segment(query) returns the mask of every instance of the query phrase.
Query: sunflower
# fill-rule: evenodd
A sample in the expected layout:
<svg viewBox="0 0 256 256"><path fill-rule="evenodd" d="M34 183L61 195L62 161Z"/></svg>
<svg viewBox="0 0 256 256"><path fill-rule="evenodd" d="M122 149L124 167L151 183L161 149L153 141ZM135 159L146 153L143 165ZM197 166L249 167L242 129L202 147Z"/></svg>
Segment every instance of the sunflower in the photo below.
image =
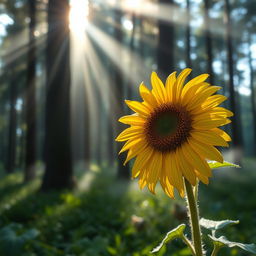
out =
<svg viewBox="0 0 256 256"><path fill-rule="evenodd" d="M128 151L127 157L124 164L133 158L136 157L132 170L132 178L139 177L139 185L141 189L147 185L151 192L155 194L155 188L158 180L167 195L174 199L174 188L176 188L181 196L184 196L183 176L191 185L195 186L198 179L208 185L208 179L212 174L207 160L214 160L219 162L223 162L223 156L215 146L228 146L227 142L231 141L230 136L218 127L232 122L227 118L234 114L230 111L218 105L227 99L224 95L215 94L221 87L211 85L205 81L209 75L205 74L200 75L185 83L187 76L191 73L192 69L186 68L176 78L176 71L169 75L164 85L156 73L152 72L151 78L152 90L149 90L142 82L138 88L143 102L125 100L128 107L136 113L121 117L118 121L131 126L122 132L115 140L121 142L126 141L120 152Z"/></svg>

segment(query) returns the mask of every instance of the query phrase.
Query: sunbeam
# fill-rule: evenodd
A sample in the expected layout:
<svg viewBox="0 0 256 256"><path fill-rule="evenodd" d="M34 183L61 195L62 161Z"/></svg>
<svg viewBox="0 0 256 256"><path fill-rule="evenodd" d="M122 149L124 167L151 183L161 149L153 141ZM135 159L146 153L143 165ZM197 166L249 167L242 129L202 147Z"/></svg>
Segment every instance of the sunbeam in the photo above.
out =
<svg viewBox="0 0 256 256"><path fill-rule="evenodd" d="M177 6L178 5L171 4L155 3L150 1L144 0L127 0L123 1L113 0L99 0L102 6L106 6L106 4L111 8L115 9L120 10L125 13L135 14L136 16L158 20L161 20L166 22L175 24L185 26L190 22L191 28L199 28L203 30L207 29L205 25L199 15L198 15L196 19L189 20L186 14L186 10ZM225 26L220 26L217 20L211 19L211 26L212 27L208 28L214 36L223 37L226 33ZM239 38L239 36L234 30L231 38ZM241 22L241 27L243 26Z"/></svg>
<svg viewBox="0 0 256 256"><path fill-rule="evenodd" d="M18 59L26 54L27 54L29 47L28 33L28 29L26 28L22 30L22 31L11 36L10 41L11 42L8 47L3 49L0 54L0 59L4 60L3 61L3 67L1 68L0 75L1 75L4 69L4 68L13 63ZM44 22L40 22L36 27L36 31L35 29L36 35L36 40L35 42L37 47L45 46L44 45L46 41L47 24Z"/></svg>
<svg viewBox="0 0 256 256"><path fill-rule="evenodd" d="M146 78L149 77L150 71L152 67L146 64L142 58L138 55L131 51L128 47L124 46L119 42L111 37L101 30L92 24L88 24L88 33L94 41L103 51L116 66L121 70L122 74L134 84L134 86L138 87L138 81L141 81ZM132 74L130 68L125 65L130 59L131 57L133 61L134 70L137 72ZM104 46L100 43L100 42L104 42ZM117 52L121 54L121 59L120 55L116 54Z"/></svg>
<svg viewBox="0 0 256 256"><path fill-rule="evenodd" d="M69 19L70 24L69 26L72 33L76 34L76 36L79 36L82 32L83 34L85 30L88 23L88 13L89 15L88 6L88 1L78 0L71 0L70 6L70 10Z"/></svg>

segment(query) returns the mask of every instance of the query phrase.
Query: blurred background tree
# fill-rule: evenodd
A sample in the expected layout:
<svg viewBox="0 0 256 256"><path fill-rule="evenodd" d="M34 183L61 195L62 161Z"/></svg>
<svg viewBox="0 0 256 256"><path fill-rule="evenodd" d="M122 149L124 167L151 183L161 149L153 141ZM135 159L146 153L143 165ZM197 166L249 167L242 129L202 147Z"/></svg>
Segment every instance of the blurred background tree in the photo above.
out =
<svg viewBox="0 0 256 256"><path fill-rule="evenodd" d="M78 67L77 61L73 63L70 89L65 92L74 96L71 100L71 124L73 132L69 132L66 123L61 124L59 120L61 113L68 119L68 103L65 110L58 107L57 100L65 85L59 80L69 73L64 71L64 63L69 62L60 59L68 52L69 33L65 32L56 49L66 48L56 55L45 58L55 43L48 42L51 35L56 42L58 27L63 30L64 17L56 18L56 24L50 24L51 13L47 11L51 4L46 1L13 1L1 3L1 106L1 160L2 168L9 172L23 168L26 181L34 178L34 163L45 164L50 156L60 163L51 151L56 146L56 152L64 151L74 159L74 166L88 166L92 163L114 165L117 158L118 177L129 177L128 167L122 165L125 156L115 157L120 148L112 141L122 127L115 121L127 111L123 103L123 98L136 97L136 91L141 80L148 82L151 70L157 70L164 80L171 71L191 66L195 74L206 72L211 74L209 82L223 86L224 93L230 98L227 104L236 114L229 128L233 138L231 150L239 148L239 155L255 155L255 121L256 117L254 84L255 54L255 17L254 4L249 1L209 1L130 1L81 1L80 7L81 13L75 13L70 35L71 41L71 59L77 57L72 49L84 43L84 48L75 53L86 60ZM49 141L47 138L49 123L58 131ZM73 153L61 146L64 137L71 142ZM51 85L45 85L53 82L57 73L60 77L56 78L58 92L53 90ZM47 117L51 114L56 115L50 122ZM66 136L60 134L61 127L66 131ZM49 143L53 144L50 151L46 149ZM68 23L67 14L63 15ZM79 105L81 114L77 114ZM58 143L58 135L62 138ZM54 114L54 107L58 108Z"/></svg>
<svg viewBox="0 0 256 256"><path fill-rule="evenodd" d="M3 178L12 173L22 176L22 180L29 185L30 181L39 182L36 189L48 190L78 187L84 174L89 174L93 171L108 170L115 179L130 182L130 165L122 166L126 156L122 154L118 156L121 146L116 144L114 140L118 133L123 129L123 125L117 122L119 117L130 112L124 103L124 99L139 99L138 88L141 81L150 86L150 75L152 70L157 71L164 80L171 72L188 67L193 68L193 76L203 73L210 73L209 82L223 87L223 94L230 98L224 105L235 113L231 124L225 128L233 139L230 147L224 151L227 160L238 163L255 158L256 148L256 29L256 2L251 0L116 0L66 0L0 0L0 7L0 143L0 168Z"/></svg>

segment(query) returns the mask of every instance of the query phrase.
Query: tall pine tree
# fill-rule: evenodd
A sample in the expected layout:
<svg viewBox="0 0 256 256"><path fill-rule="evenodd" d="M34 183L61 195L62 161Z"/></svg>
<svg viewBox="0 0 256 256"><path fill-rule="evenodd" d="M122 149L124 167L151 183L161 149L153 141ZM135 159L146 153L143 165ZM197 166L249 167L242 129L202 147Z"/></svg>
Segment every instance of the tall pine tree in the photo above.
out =
<svg viewBox="0 0 256 256"><path fill-rule="evenodd" d="M172 22L168 23L167 21L163 20L158 20L159 37L158 41L157 56L157 60L159 73L165 75L164 80L168 74L174 71L174 38L175 34L174 29L174 25ZM174 0L158 0L159 4L164 4L169 6L171 11L174 4ZM170 13L170 17L173 17L173 13L174 12Z"/></svg>
<svg viewBox="0 0 256 256"><path fill-rule="evenodd" d="M24 178L25 182L32 180L35 176L36 149L36 92L35 94L36 86L36 44L35 39L36 17L36 0L28 0L28 7L30 20L29 27L29 38L27 68L27 82L25 94L26 100L26 123L27 129L26 134L25 169L25 173Z"/></svg>
<svg viewBox="0 0 256 256"><path fill-rule="evenodd" d="M71 143L70 130L70 55L69 45L70 47L68 15L69 17L69 5L68 0L49 0L48 5L48 33L46 54L47 62L47 82L46 103L45 152L46 168L42 186L43 190L63 188L69 188L73 186L72 173Z"/></svg>

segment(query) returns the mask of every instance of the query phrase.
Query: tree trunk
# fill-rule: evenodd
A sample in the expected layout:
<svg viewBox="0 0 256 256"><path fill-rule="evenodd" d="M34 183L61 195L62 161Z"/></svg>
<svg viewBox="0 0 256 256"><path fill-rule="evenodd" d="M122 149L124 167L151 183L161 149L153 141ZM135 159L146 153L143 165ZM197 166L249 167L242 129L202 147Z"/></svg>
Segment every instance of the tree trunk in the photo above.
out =
<svg viewBox="0 0 256 256"><path fill-rule="evenodd" d="M129 45L129 50L130 48L131 53L135 53L135 41L136 17L134 13L132 13L132 21L133 27L131 33ZM133 95L133 83L132 79L128 78L127 98L128 99L132 99ZM134 61L132 55L130 55L129 64L130 73L133 74L134 70Z"/></svg>
<svg viewBox="0 0 256 256"><path fill-rule="evenodd" d="M233 137L232 138L233 144L236 148L237 147L241 146L240 136L238 126L239 128L239 115L236 106L237 104L236 99L236 95L234 87L234 69L233 62L234 64L233 55L232 34L232 29L230 15L230 5L229 0L225 0L226 13L226 25L227 55L228 61L229 81L229 97L231 108L231 109L234 114L231 125L232 129L232 133Z"/></svg>
<svg viewBox="0 0 256 256"><path fill-rule="evenodd" d="M192 68L191 57L191 47L190 43L191 31L190 22L191 18L190 1L191 0L187 0L186 3L187 3L186 6L187 21L186 28L186 65L188 68Z"/></svg>
<svg viewBox="0 0 256 256"><path fill-rule="evenodd" d="M251 35L249 35L249 43L248 47L249 49L248 58L250 73L250 82L251 96L250 94L252 112L253 130L253 150L253 155L255 155L256 149L256 102L255 104L256 95L254 85L254 72L252 62L252 53L250 49L251 43Z"/></svg>
<svg viewBox="0 0 256 256"><path fill-rule="evenodd" d="M140 56L143 60L145 56L145 46L143 40L144 33L144 29L143 20L141 16L140 16L137 21L138 23L138 29L139 39L138 52L139 58Z"/></svg>
<svg viewBox="0 0 256 256"><path fill-rule="evenodd" d="M34 34L36 23L36 0L28 0L29 15L30 19L29 30L29 44L28 53L27 80L26 93L25 91L26 103L25 102L26 110L26 122L27 126L26 137L26 144L25 165L25 170L24 181L27 182L35 178L35 173L36 151L36 91L35 93L36 87L36 49L35 38Z"/></svg>
<svg viewBox="0 0 256 256"><path fill-rule="evenodd" d="M107 146L106 153L106 160L107 164L109 167L113 167L113 165L116 159L116 153L115 146L116 144L114 136L114 129L112 129L116 126L112 124L115 122L117 122L117 120L115 120L114 113L113 111L115 106L114 106L112 98L112 93L109 89L107 93L108 103L108 112L105 110L104 110L106 115L108 115L106 127L107 129L106 135L107 134L106 142ZM112 65L109 60L105 55L103 61L105 60L105 63L107 63L107 70L112 71ZM110 80L109 86L111 86L111 80L109 76L109 82Z"/></svg>
<svg viewBox="0 0 256 256"><path fill-rule="evenodd" d="M214 78L213 69L213 61L212 42L212 38L210 29L210 25L209 8L209 1L211 0L204 0L204 6L205 4L204 11L205 30L205 40L206 46L207 64L207 73L211 75L209 77L209 81L212 85L213 83Z"/></svg>
<svg viewBox="0 0 256 256"><path fill-rule="evenodd" d="M9 142L8 133L9 133L8 124L9 123L5 122L4 126L3 123L0 132L0 142L1 140L0 147L0 161L5 168L7 167L7 154ZM0 109L1 123L3 119L4 120L7 120L9 116L9 111L7 110L7 106L6 102L8 99L8 97L6 97L6 92L3 94L1 94L0 101ZM2 78L0 81L1 84L3 78L6 79L6 76L2 76Z"/></svg>
<svg viewBox="0 0 256 256"><path fill-rule="evenodd" d="M114 140L113 123L114 121L112 117L112 113L109 113L109 115L107 121L107 144L106 161L108 166L112 167L114 162L116 158L114 144ZM109 97L110 99L112 98L110 97ZM112 104L111 101L110 104ZM113 107L109 108L112 109L112 108ZM116 120L115 121L116 123Z"/></svg>
<svg viewBox="0 0 256 256"><path fill-rule="evenodd" d="M20 123L21 131L20 138L19 142L18 142L20 146L20 150L19 155L17 161L18 166L22 169L25 168L25 160L26 148L25 150L26 144L26 138L25 129L23 128L25 120L25 108L23 103L22 108L20 114Z"/></svg>
<svg viewBox="0 0 256 256"><path fill-rule="evenodd" d="M103 126L102 117L103 105L101 96L100 92L100 88L97 86L100 86L100 84L97 84L96 79L94 76L93 79L95 85L93 89L94 91L94 99L96 100L97 104L95 107L95 115L97 116L96 125L95 130L96 128L96 135L94 143L95 143L95 160L97 164L97 165L101 166L102 164L102 145L103 147L102 140L102 124ZM93 74L93 72L91 69L91 74Z"/></svg>
<svg viewBox="0 0 256 256"><path fill-rule="evenodd" d="M90 123L89 102L88 104L89 100L87 93L85 93L85 128L85 133L84 137L85 149L84 155L85 163L85 168L88 169L90 168L91 158L91 153L90 140L91 134Z"/></svg>
<svg viewBox="0 0 256 256"><path fill-rule="evenodd" d="M174 24L172 23L167 23L166 21L160 20L158 21L159 35L157 53L157 55L158 71L166 78L170 73L174 71ZM166 4L173 5L173 0L158 0L159 4ZM170 13L171 18L173 15L173 13Z"/></svg>
<svg viewBox="0 0 256 256"><path fill-rule="evenodd" d="M45 174L43 179L42 190L69 188L73 187L72 172L71 141L70 134L70 81L70 46L68 20L69 5L67 0L49 0L48 5L48 34L46 51L47 65L47 81L46 104L45 150L46 166Z"/></svg>
<svg viewBox="0 0 256 256"><path fill-rule="evenodd" d="M16 139L17 119L17 112L16 108L17 94L17 85L16 81L12 78L8 78L11 79L10 90L10 106L9 125L8 145L8 147L7 164L6 169L8 173L10 173L14 172L15 167L16 153Z"/></svg>
<svg viewBox="0 0 256 256"><path fill-rule="evenodd" d="M124 83L122 75L120 68L116 65L114 63L114 73L113 77L114 81L114 93L116 101L116 105L112 107L114 111L114 120L113 120L116 126L115 129L115 137L119 134L120 134L122 130L126 127L118 121L119 118L124 115ZM125 154L121 153L123 154L118 155L118 165L117 174L119 178L124 178L126 179L130 177L129 169L128 165L124 166L123 167L123 163L125 160ZM123 41L123 33L122 28L115 27L115 38L121 45ZM117 24L121 24L122 13L118 10L115 10L114 14L115 18L115 23ZM120 151L122 146L120 142L117 145L117 150L116 155ZM120 55L121 57L121 52L117 53L119 57Z"/></svg>

